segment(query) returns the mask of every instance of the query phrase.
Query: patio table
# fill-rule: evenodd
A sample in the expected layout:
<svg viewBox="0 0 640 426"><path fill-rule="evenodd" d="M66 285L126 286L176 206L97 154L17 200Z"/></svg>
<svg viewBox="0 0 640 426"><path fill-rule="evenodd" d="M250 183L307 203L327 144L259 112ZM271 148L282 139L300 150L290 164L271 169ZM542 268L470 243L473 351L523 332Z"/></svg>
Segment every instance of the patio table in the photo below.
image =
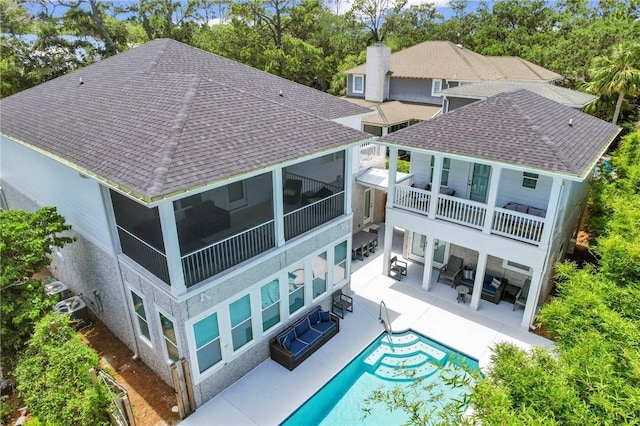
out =
<svg viewBox="0 0 640 426"><path fill-rule="evenodd" d="M368 256L368 252L372 242L374 242L378 237L378 235L370 232L363 231L359 231L352 235L352 258L356 258L356 250L362 249L364 255Z"/></svg>

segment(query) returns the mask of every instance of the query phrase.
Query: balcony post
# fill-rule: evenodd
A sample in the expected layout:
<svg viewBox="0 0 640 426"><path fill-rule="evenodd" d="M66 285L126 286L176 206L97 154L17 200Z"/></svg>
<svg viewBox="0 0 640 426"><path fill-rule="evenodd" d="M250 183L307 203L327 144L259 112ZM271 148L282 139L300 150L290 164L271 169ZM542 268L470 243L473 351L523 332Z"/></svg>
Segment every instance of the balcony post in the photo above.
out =
<svg viewBox="0 0 640 426"><path fill-rule="evenodd" d="M342 180L343 184L344 200L344 211L346 215L352 214L351 197L352 192L353 178L352 169L353 161L351 157L354 155L354 151L349 149L344 150L345 155L344 162L344 167ZM359 150L358 153L359 156Z"/></svg>
<svg viewBox="0 0 640 426"><path fill-rule="evenodd" d="M534 316L535 316L542 284L542 272L541 268L533 268L532 271L531 281L528 292L523 315L522 321L520 325L522 329L528 330L533 322Z"/></svg>
<svg viewBox="0 0 640 426"><path fill-rule="evenodd" d="M158 209L164 245L167 264L170 280L171 291L173 295L177 295L184 294L187 290L184 277L176 223L173 202L166 202L158 205Z"/></svg>
<svg viewBox="0 0 640 426"><path fill-rule="evenodd" d="M541 248L547 248L550 243L550 239L553 232L553 227L556 221L556 217L562 196L563 180L557 176L553 176L553 182L549 198L549 202L547 208L547 212L544 221L544 225L539 246Z"/></svg>
<svg viewBox="0 0 640 426"><path fill-rule="evenodd" d="M396 177L397 167L398 151L397 147L389 147L389 165L388 192L386 209L391 209L395 202L395 195ZM389 270L389 263L391 256L391 252L393 240L393 226L388 223L385 227L385 240L383 254L383 274L388 276Z"/></svg>
<svg viewBox="0 0 640 426"><path fill-rule="evenodd" d="M492 227L496 201L499 187L500 178L502 170L502 167L498 165L492 165L491 176L489 186L489 191L486 204L487 204L482 232L488 235L491 231Z"/></svg>
<svg viewBox="0 0 640 426"><path fill-rule="evenodd" d="M487 252L479 251L477 265L474 280L474 284L470 306L472 310L477 310L480 302L485 272L486 270L486 264L488 259Z"/></svg>
<svg viewBox="0 0 640 426"><path fill-rule="evenodd" d="M442 179L443 160L443 156L438 154L433 154L434 160L434 167L431 184L431 199L429 207L428 215L429 219L435 219L437 211L438 199L440 191L440 183Z"/></svg>
<svg viewBox="0 0 640 426"><path fill-rule="evenodd" d="M283 194L283 169L280 168L272 171L273 185L273 201L274 215L275 237L276 247L282 247L285 243L284 219Z"/></svg>
<svg viewBox="0 0 640 426"><path fill-rule="evenodd" d="M432 282L431 282L433 263L433 251L435 238L427 234L426 239L426 244L424 258L424 267L422 283L422 289L426 291L430 291Z"/></svg>

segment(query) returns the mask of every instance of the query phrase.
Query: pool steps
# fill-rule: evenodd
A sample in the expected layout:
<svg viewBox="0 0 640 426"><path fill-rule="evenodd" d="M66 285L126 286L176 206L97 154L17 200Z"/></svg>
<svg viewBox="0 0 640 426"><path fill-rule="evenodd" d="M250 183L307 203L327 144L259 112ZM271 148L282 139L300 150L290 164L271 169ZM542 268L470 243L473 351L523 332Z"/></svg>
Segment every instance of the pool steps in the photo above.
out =
<svg viewBox="0 0 640 426"><path fill-rule="evenodd" d="M429 376L438 370L437 364L444 364L447 360L447 354L421 340L419 336L411 332L398 335L389 335L384 338L379 345L363 362L375 369L374 373L381 378L389 380L413 380L417 378ZM409 375L403 373L398 369L403 367L411 370Z"/></svg>

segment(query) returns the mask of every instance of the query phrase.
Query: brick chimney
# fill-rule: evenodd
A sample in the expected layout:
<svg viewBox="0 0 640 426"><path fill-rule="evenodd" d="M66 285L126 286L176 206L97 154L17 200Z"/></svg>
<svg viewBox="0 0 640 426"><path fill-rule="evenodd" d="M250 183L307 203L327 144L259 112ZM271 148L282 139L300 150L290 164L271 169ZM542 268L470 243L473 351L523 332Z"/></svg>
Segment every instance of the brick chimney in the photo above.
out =
<svg viewBox="0 0 640 426"><path fill-rule="evenodd" d="M366 73L365 92L365 100L375 102L382 102L388 98L390 62L391 49L378 41L375 45L367 47Z"/></svg>

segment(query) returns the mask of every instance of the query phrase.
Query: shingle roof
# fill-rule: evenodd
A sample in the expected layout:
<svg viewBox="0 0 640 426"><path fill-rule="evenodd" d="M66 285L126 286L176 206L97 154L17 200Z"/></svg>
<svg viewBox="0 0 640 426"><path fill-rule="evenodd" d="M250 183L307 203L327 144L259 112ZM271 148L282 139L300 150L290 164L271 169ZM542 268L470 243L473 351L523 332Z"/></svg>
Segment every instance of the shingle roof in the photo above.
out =
<svg viewBox="0 0 640 426"><path fill-rule="evenodd" d="M547 99L525 90L500 94L459 108L430 120L410 126L381 138L382 142L516 165L583 178L620 130L617 126Z"/></svg>
<svg viewBox="0 0 640 426"><path fill-rule="evenodd" d="M596 96L538 81L510 80L498 80L496 81L487 81L465 84L455 87L443 90L440 92L448 97L462 97L483 99L504 92L525 89L544 97L567 106L578 108L582 108L596 99Z"/></svg>
<svg viewBox="0 0 640 426"><path fill-rule="evenodd" d="M563 76L516 57L487 57L447 41L428 41L391 54L390 70L393 77L410 78L428 78L447 79L461 81L470 81L493 80L509 78L553 80ZM366 64L364 64L343 72L349 74L366 74Z"/></svg>
<svg viewBox="0 0 640 426"><path fill-rule="evenodd" d="M361 118L361 123L387 127L413 120L426 120L432 118L442 111L442 107L439 106L419 104L399 101L377 102L367 101L361 98L343 98L346 100L368 108L377 113L368 115Z"/></svg>
<svg viewBox="0 0 640 426"><path fill-rule="evenodd" d="M367 109L302 85L280 78L172 40L159 39L4 99L0 103L2 110L0 127L3 134L47 152L137 194L142 199L151 200L201 185L365 139L371 136L329 120L335 118L366 113Z"/></svg>

